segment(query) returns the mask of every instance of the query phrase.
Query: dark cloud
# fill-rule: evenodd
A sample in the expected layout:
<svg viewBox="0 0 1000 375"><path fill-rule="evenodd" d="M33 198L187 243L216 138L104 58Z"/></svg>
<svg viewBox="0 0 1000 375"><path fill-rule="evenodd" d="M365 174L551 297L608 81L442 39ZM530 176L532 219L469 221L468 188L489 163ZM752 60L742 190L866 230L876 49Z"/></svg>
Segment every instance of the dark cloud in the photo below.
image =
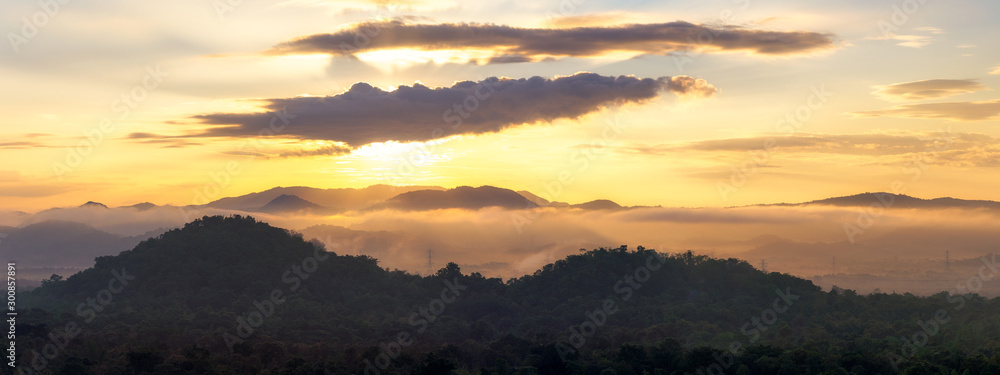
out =
<svg viewBox="0 0 1000 375"><path fill-rule="evenodd" d="M979 121L1000 119L1000 99L991 101L971 102L955 102L933 103L902 105L880 110L860 111L852 113L860 117L895 117L929 119L943 119L957 121Z"/></svg>
<svg viewBox="0 0 1000 375"><path fill-rule="evenodd" d="M834 42L830 34L800 31L785 32L756 30L733 27L716 28L679 21L655 24L632 24L609 27L579 27L562 29L522 28L502 25L466 23L456 24L409 24L400 20L361 23L335 33L308 35L278 45L266 52L272 54L296 54L325 53L335 55L352 55L359 52L398 48L413 48L427 50L472 49L495 50L497 56L511 55L539 59L546 56L593 56L612 51L624 51L646 54L666 54L670 52L697 49L707 51L740 51L768 55L783 55L804 53L834 47Z"/></svg>
<svg viewBox="0 0 1000 375"><path fill-rule="evenodd" d="M549 79L535 76L527 79L489 78L481 82L463 81L448 87L430 88L422 85L402 86L393 91L385 91L365 83L356 83L345 93L324 97L301 97L265 100L268 113L218 113L194 116L209 127L183 137L254 137L264 130L290 138L335 141L352 148L376 142L397 141L401 142L426 141L461 134L479 134L495 132L518 125L549 122L559 119L574 119L606 107L649 101L668 91L680 96L704 97L713 95L717 90L705 81L684 76L641 79L629 76L610 77L589 73L579 73L571 76ZM147 139L156 135L134 132L129 138Z"/></svg>
<svg viewBox="0 0 1000 375"><path fill-rule="evenodd" d="M988 89L987 87L974 80L935 79L918 81L892 84L883 86L878 86L875 94L890 100L919 100L932 99L974 92Z"/></svg>
<svg viewBox="0 0 1000 375"><path fill-rule="evenodd" d="M491 57L488 61L489 64L516 63L531 62L534 60L531 57L522 55L506 54Z"/></svg>

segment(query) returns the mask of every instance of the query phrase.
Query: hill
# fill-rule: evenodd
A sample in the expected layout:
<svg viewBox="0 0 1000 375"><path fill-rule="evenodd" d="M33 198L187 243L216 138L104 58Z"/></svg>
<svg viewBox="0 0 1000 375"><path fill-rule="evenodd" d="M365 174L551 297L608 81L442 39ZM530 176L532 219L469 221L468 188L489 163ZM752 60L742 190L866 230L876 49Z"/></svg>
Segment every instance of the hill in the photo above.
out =
<svg viewBox="0 0 1000 375"><path fill-rule="evenodd" d="M404 193L396 196L380 204L374 205L369 209L390 209L415 211L454 208L475 210L487 207L500 207L510 209L535 208L539 205L520 194L512 190L488 186L475 187L462 186L442 191L438 190L421 190Z"/></svg>
<svg viewBox="0 0 1000 375"><path fill-rule="evenodd" d="M610 200L602 199L592 201L579 204L571 205L570 207L583 209L588 210L611 210L624 208L622 206Z"/></svg>
<svg viewBox="0 0 1000 375"><path fill-rule="evenodd" d="M342 189L323 189L299 186L295 187L276 187L265 191L234 197L224 198L208 203L209 207L225 209L251 211L265 205L282 195L293 195L318 205L332 209L355 210L362 209L384 201L399 194L419 190L440 190L444 188L429 186L407 186L374 185L361 189L346 188Z"/></svg>
<svg viewBox="0 0 1000 375"><path fill-rule="evenodd" d="M876 204L894 208L914 208L927 209L960 208L968 209L973 208L1000 209L1000 202L985 200L968 200L946 197L930 199L923 199L901 194L895 194L884 192L869 192L848 196L836 197L802 203L793 204L783 203L774 205L784 206L825 205L848 207L865 207Z"/></svg>
<svg viewBox="0 0 1000 375"><path fill-rule="evenodd" d="M564 202L552 201L548 201L548 200L528 191L522 190L516 192L521 195L527 199L533 202L537 205L543 207L566 207L570 205Z"/></svg>
<svg viewBox="0 0 1000 375"><path fill-rule="evenodd" d="M26 267L44 266L49 267L88 267L93 265L95 257L115 254L133 247L146 237L131 237L121 236L101 231L85 224L66 221L46 221L17 228L11 228L6 231L7 237L2 240L3 255L11 260L16 260Z"/></svg>
<svg viewBox="0 0 1000 375"><path fill-rule="evenodd" d="M277 197L255 211L270 213L290 213L307 211L310 212L330 211L324 207L294 195L284 194Z"/></svg>
<svg viewBox="0 0 1000 375"><path fill-rule="evenodd" d="M85 334L43 365L61 373L310 373L516 373L562 374L573 373L697 373L719 365L718 373L784 374L878 373L972 369L976 375L1000 371L1000 356L989 349L997 347L995 311L1000 302L973 296L858 295L850 291L824 292L808 281L776 273L763 274L744 261L713 259L688 253L669 255L646 249L598 249L567 257L528 275L506 281L465 274L453 262L427 278L381 268L374 258L335 255L285 230L245 217L204 217L116 255L99 258L94 267L63 280L51 280L32 292L22 294L18 330L22 364L70 322L84 326ZM909 338L922 329L914 320L937 319L932 339L913 355L899 337Z"/></svg>

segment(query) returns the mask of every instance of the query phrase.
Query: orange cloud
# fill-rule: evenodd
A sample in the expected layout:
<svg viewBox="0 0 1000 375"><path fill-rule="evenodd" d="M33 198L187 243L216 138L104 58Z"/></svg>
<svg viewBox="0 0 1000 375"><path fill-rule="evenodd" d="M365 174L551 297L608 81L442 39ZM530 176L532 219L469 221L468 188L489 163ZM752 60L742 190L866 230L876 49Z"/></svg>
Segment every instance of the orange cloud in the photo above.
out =
<svg viewBox="0 0 1000 375"><path fill-rule="evenodd" d="M955 121L980 121L1000 119L1000 99L991 101L969 102L955 102L933 103L902 105L881 110L861 111L852 113L858 117L874 118L879 117L894 117L928 119L943 119Z"/></svg>
<svg viewBox="0 0 1000 375"><path fill-rule="evenodd" d="M974 80L965 79L961 80L951 79L932 79L926 80L891 84L882 86L876 86L877 90L873 93L887 100L917 100L932 99L980 91L989 89L986 86Z"/></svg>

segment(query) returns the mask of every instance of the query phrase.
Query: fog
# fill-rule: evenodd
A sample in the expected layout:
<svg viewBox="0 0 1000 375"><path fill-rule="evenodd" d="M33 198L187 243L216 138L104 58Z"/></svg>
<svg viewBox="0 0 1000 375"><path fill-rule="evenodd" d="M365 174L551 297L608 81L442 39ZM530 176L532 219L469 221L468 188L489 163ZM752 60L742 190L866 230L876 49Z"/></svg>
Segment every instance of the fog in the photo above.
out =
<svg viewBox="0 0 1000 375"><path fill-rule="evenodd" d="M614 210L588 210L569 208L546 208L511 210L498 208L419 211L374 210L344 212L336 215L272 214L210 208L182 208L166 206L147 209L88 207L54 209L27 215L12 213L0 214L0 223L12 226L3 230L16 233L28 225L55 220L77 222L120 237L154 235L204 215L247 215L302 234L305 239L319 239L330 250L343 255L365 255L377 258L383 267L423 274L436 271L448 262L458 263L465 272L479 272L486 276L508 278L534 273L538 268L584 249L602 247L641 246L671 253L687 251L720 258L736 257L772 272L788 273L807 278L828 289L835 285L865 293L873 291L926 294L953 290L974 275L1000 246L1000 224L996 210L972 209L886 209L880 212L866 208L823 206L758 206L734 208L637 208ZM87 267L93 264L67 264L66 259L76 259L73 245L57 248L35 249L31 259L52 259L22 267ZM987 281L980 294L1000 295L995 283ZM20 251L0 241L0 250L9 255ZM106 255L116 254L121 249L108 249ZM48 233L47 237L59 237L65 233Z"/></svg>

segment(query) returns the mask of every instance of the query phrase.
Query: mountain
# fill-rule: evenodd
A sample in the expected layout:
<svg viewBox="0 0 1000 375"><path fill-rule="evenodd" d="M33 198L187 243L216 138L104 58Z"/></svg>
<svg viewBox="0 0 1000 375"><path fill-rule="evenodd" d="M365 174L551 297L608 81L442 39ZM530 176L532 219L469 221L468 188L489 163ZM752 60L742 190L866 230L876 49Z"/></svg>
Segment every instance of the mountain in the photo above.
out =
<svg viewBox="0 0 1000 375"><path fill-rule="evenodd" d="M21 267L64 267L79 268L92 266L95 257L114 254L131 248L147 237L139 236L133 237L121 236L101 231L85 224L66 221L44 221L19 228L11 229L1 241L5 256L18 262Z"/></svg>
<svg viewBox="0 0 1000 375"><path fill-rule="evenodd" d="M158 207L158 206L152 203L148 202L142 202L144 203L135 204L130 206L126 206L126 207L133 208L139 211L146 211L150 209Z"/></svg>
<svg viewBox="0 0 1000 375"><path fill-rule="evenodd" d="M108 208L107 206L101 203L92 201L88 201L80 206L81 207L91 207L104 208Z"/></svg>
<svg viewBox="0 0 1000 375"><path fill-rule="evenodd" d="M876 203L887 207L898 208L937 209L948 208L962 208L966 209L973 208L1000 209L1000 202L985 200L966 200L947 197L930 199L923 199L901 194L893 194L885 192L870 192L848 196L836 197L795 204L782 203L773 205L780 206L792 206L825 205L848 207L866 207Z"/></svg>
<svg viewBox="0 0 1000 375"><path fill-rule="evenodd" d="M580 204L571 205L570 207L583 209L588 210L607 210L620 209L624 207L610 200L604 199L600 199Z"/></svg>
<svg viewBox="0 0 1000 375"><path fill-rule="evenodd" d="M234 197L224 198L208 203L209 207L234 210L252 211L265 205L282 195L293 195L310 202L330 209L349 210L359 210L384 201L399 194L419 190L444 190L440 187L428 186L407 186L373 185L368 187L359 189L348 188L340 189L323 189L299 186L295 187L276 187L265 191Z"/></svg>
<svg viewBox="0 0 1000 375"><path fill-rule="evenodd" d="M319 205L294 195L286 194L282 194L255 211L270 213L290 213L307 211L314 212L327 211L325 207Z"/></svg>
<svg viewBox="0 0 1000 375"><path fill-rule="evenodd" d="M779 273L763 273L744 261L715 259L686 253L666 255L642 247L588 250L553 262L532 274L505 281L464 272L452 262L427 278L381 268L375 258L332 254L286 230L245 217L204 217L118 254L99 258L93 267L62 280L50 280L35 290L19 294L18 343L24 347L18 362L31 363L36 348L64 338L63 327L86 327L86 339L44 362L53 373L153 373L176 374L235 373L389 373L438 374L469 373L493 374L646 373L696 374L721 363L739 374L950 373L974 367L976 374L993 374L1000 369L1000 354L992 351L997 325L995 311L998 300L943 294L931 297L893 294L862 296L848 290L825 292L809 281ZM913 352L903 340L922 330L933 330L933 338ZM943 364L944 372L927 368L932 361Z"/></svg>
<svg viewBox="0 0 1000 375"><path fill-rule="evenodd" d="M539 196L528 191L521 190L516 192L521 195L527 199L542 207L566 207L570 204L563 202L553 201L549 201Z"/></svg>
<svg viewBox="0 0 1000 375"><path fill-rule="evenodd" d="M456 208L475 210L487 207L500 207L510 209L536 208L540 206L513 190L488 186L475 187L462 186L442 191L438 190L421 190L400 194L380 204L373 205L370 209L390 209L415 211Z"/></svg>

